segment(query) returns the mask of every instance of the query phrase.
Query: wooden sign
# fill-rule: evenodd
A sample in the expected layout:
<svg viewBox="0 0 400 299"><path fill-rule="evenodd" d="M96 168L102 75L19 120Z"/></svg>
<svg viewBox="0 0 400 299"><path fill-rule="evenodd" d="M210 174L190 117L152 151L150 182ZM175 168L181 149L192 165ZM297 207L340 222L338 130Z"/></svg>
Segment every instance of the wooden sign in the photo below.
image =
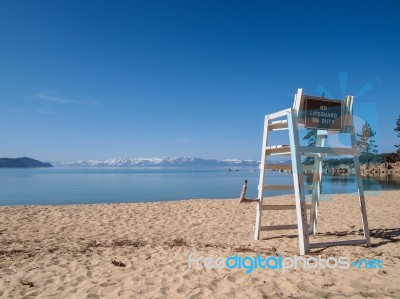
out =
<svg viewBox="0 0 400 299"><path fill-rule="evenodd" d="M342 101L328 99L319 97L311 96L304 96L305 127L310 128L326 130L342 130Z"/></svg>

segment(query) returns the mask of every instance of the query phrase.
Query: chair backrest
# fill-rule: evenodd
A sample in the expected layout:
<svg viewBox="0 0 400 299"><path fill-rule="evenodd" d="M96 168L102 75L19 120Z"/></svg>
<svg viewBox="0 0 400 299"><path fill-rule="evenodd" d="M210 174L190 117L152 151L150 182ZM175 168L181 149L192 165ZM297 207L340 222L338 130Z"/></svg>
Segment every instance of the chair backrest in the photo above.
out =
<svg viewBox="0 0 400 299"><path fill-rule="evenodd" d="M300 87L297 91L297 92L294 97L293 108L296 112L297 119L299 123L304 124L305 120L304 109L305 111L304 104L303 89L301 88Z"/></svg>
<svg viewBox="0 0 400 299"><path fill-rule="evenodd" d="M346 132L350 129L352 129L350 127L354 126L353 115L353 108L354 96L352 96L348 95L347 97L346 95L343 105L343 127L342 131L345 132Z"/></svg>

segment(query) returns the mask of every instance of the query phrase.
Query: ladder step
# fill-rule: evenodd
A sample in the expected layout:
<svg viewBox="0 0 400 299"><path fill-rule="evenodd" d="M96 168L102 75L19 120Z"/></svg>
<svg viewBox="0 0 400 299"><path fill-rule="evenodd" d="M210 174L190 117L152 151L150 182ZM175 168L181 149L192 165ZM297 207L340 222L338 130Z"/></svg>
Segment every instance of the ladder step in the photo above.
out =
<svg viewBox="0 0 400 299"><path fill-rule="evenodd" d="M288 164L266 164L265 167L265 169L284 170L292 170L292 165Z"/></svg>
<svg viewBox="0 0 400 299"><path fill-rule="evenodd" d="M294 190L294 186L292 185L264 185L263 188L263 190Z"/></svg>
<svg viewBox="0 0 400 299"><path fill-rule="evenodd" d="M300 153L304 156L317 156L321 154L323 156L357 156L358 154L357 150L352 148L332 148L316 147L298 146L296 151ZM265 147L265 155L291 155L290 145L281 145L279 146L269 146ZM309 167L304 165L303 170Z"/></svg>
<svg viewBox="0 0 400 299"><path fill-rule="evenodd" d="M289 147L289 145L274 145L272 146L266 146L267 149L275 149L280 148Z"/></svg>
<svg viewBox="0 0 400 299"><path fill-rule="evenodd" d="M312 191L313 189L313 185L306 185L304 186L306 190Z"/></svg>
<svg viewBox="0 0 400 299"><path fill-rule="evenodd" d="M294 225L282 225L264 226L260 226L260 231L264 231L281 230L285 230L296 229L298 228L297 224L292 224Z"/></svg>
<svg viewBox="0 0 400 299"><path fill-rule="evenodd" d="M309 244L311 249L315 248L319 248L332 246L349 245L362 244L366 244L366 240L364 239L361 239L357 240L349 240L337 241L329 242L315 243L311 243Z"/></svg>
<svg viewBox="0 0 400 299"><path fill-rule="evenodd" d="M277 121L273 121L269 124L268 125L268 130L270 131L279 130L283 130L288 128L288 124L287 120L279 120Z"/></svg>
<svg viewBox="0 0 400 299"><path fill-rule="evenodd" d="M262 210L296 210L296 205L263 205L262 208ZM309 209L311 208L311 205L306 205L306 208Z"/></svg>
<svg viewBox="0 0 400 299"><path fill-rule="evenodd" d="M268 155L281 155L290 154L290 146L288 145L278 145L276 146L266 146L265 149L265 154Z"/></svg>
<svg viewBox="0 0 400 299"><path fill-rule="evenodd" d="M319 154L331 156L354 156L358 155L358 153L357 149L349 148L340 148L332 147L334 148L322 147L314 147L302 146L298 146L297 145L296 150L304 155L315 156Z"/></svg>

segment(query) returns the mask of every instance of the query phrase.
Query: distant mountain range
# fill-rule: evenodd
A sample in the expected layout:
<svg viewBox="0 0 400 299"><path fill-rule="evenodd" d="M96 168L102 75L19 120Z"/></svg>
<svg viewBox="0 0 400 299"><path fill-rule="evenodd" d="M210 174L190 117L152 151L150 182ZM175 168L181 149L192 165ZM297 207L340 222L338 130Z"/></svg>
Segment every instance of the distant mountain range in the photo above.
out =
<svg viewBox="0 0 400 299"><path fill-rule="evenodd" d="M252 160L248 160L228 159L224 160L184 157L182 158L114 158L102 161L100 160L82 160L71 162L52 162L52 165L56 167L258 167L260 162Z"/></svg>
<svg viewBox="0 0 400 299"><path fill-rule="evenodd" d="M25 168L44 167L51 167L53 166L49 163L43 162L30 158L26 157L21 157L23 158L0 158L0 168Z"/></svg>

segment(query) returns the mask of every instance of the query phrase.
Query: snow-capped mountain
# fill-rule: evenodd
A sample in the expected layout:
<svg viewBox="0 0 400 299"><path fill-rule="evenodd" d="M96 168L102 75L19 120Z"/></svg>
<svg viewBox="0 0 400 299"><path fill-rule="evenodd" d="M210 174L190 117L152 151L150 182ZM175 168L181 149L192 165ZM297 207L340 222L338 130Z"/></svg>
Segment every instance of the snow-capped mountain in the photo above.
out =
<svg viewBox="0 0 400 299"><path fill-rule="evenodd" d="M123 158L119 157L102 161L100 160L80 160L72 162L50 162L55 167L247 167L258 167L260 162L259 161L249 160L227 159L226 160L206 159L189 157L175 158Z"/></svg>

